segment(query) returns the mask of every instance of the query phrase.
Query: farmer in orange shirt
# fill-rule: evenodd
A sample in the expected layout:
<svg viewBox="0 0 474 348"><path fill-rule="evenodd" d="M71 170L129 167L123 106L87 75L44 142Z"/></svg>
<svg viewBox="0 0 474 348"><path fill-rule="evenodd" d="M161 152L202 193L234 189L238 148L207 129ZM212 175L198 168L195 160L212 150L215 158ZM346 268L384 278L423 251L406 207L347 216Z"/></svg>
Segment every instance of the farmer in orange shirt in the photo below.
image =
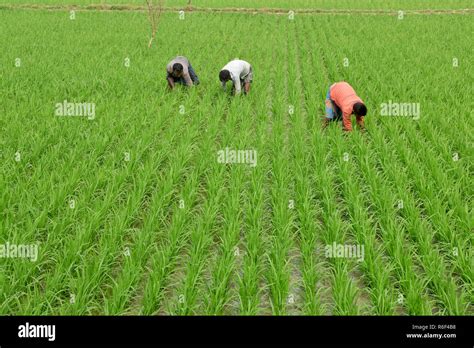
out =
<svg viewBox="0 0 474 348"><path fill-rule="evenodd" d="M352 86L345 82L338 82L330 86L325 100L326 112L326 116L323 125L323 130L332 121L338 121L342 120L344 131L352 131L351 117L352 113L356 116L357 124L363 132L364 128L364 117L367 113L367 109L364 103L357 95Z"/></svg>

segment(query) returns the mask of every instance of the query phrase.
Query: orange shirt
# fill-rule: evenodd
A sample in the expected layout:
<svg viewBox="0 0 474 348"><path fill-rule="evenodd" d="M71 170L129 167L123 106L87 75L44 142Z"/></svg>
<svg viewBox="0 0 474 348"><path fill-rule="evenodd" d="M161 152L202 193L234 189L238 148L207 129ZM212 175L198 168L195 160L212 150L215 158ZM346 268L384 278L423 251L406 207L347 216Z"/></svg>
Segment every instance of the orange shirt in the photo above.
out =
<svg viewBox="0 0 474 348"><path fill-rule="evenodd" d="M353 105L358 102L363 103L363 102L357 95L355 91L349 83L345 82L339 82L333 84L330 88L330 98L341 110L343 114L343 121L344 129L348 131L352 130L351 118L350 118L353 111Z"/></svg>

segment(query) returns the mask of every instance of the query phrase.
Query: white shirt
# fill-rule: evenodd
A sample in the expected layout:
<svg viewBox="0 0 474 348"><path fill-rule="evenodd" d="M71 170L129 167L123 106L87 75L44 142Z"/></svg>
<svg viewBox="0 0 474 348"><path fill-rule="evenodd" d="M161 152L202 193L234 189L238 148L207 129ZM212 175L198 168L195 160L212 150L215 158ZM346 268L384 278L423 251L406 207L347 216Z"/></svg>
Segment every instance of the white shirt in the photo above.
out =
<svg viewBox="0 0 474 348"><path fill-rule="evenodd" d="M244 80L246 76L250 73L251 67L250 63L242 60L233 60L223 67L221 70L229 70L235 89L236 94L241 94L241 80ZM225 88L226 83L224 80L222 83L223 88Z"/></svg>

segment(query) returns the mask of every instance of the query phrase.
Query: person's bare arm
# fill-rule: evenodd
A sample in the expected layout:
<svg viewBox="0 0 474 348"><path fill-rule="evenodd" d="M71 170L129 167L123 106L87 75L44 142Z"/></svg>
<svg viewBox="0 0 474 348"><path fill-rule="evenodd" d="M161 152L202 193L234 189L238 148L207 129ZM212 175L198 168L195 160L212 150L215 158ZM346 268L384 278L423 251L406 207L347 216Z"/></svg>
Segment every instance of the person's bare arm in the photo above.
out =
<svg viewBox="0 0 474 348"><path fill-rule="evenodd" d="M244 93L247 94L249 93L250 89L250 87L251 83L249 82L245 82L244 85Z"/></svg>
<svg viewBox="0 0 474 348"><path fill-rule="evenodd" d="M352 131L351 116L351 114L347 113L343 113L343 121L342 119L343 126L343 130L347 132L348 132Z"/></svg>
<svg viewBox="0 0 474 348"><path fill-rule="evenodd" d="M183 73L183 77L185 81L185 82L188 87L193 86L193 83L188 70L186 68L185 71Z"/></svg>
<svg viewBox="0 0 474 348"><path fill-rule="evenodd" d="M174 79L170 77L167 77L168 85L170 89L173 89L174 87Z"/></svg>
<svg viewBox="0 0 474 348"><path fill-rule="evenodd" d="M241 91L241 87L240 78L238 77L233 79L234 87L234 94L236 95L240 95Z"/></svg>

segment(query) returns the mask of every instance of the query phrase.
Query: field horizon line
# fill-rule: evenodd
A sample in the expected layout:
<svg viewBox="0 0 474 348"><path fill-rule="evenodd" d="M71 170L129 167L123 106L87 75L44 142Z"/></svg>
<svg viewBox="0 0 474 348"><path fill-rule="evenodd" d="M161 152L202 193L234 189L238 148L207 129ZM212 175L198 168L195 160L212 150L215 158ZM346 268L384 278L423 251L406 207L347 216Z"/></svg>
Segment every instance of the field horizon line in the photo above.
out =
<svg viewBox="0 0 474 348"><path fill-rule="evenodd" d="M219 8L188 6L182 7L164 7L163 12L169 12L184 11L202 13L238 13L247 14L288 15L291 11L293 14L306 15L387 15L398 16L400 11L407 15L411 14L420 15L441 15L445 14L464 15L474 14L474 8L458 9L412 9L408 10L400 9L325 9L318 8L302 9L264 8L237 8L227 7ZM58 11L87 11L110 12L147 12L147 5L115 4L66 5L26 4L0 4L0 10L35 10Z"/></svg>

